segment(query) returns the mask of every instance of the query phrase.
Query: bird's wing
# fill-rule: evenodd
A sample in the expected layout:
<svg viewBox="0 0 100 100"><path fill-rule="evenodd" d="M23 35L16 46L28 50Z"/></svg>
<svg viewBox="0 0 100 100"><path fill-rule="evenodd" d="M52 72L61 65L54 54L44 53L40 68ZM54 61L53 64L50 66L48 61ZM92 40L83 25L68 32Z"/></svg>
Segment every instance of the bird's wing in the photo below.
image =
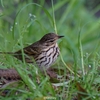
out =
<svg viewBox="0 0 100 100"><path fill-rule="evenodd" d="M40 46L37 42L27 47L23 48L24 57L26 62L30 63L33 62L33 58L36 58L41 52L41 47ZM20 50L14 53L14 57L16 57L18 59L23 61L22 50Z"/></svg>
<svg viewBox="0 0 100 100"><path fill-rule="evenodd" d="M39 54L41 50L40 49L40 45L39 47L38 42L37 42L35 43L34 43L24 48L23 49L24 54L31 56L32 55ZM18 50L20 51L15 52L15 54L19 54L22 55L22 50Z"/></svg>
<svg viewBox="0 0 100 100"><path fill-rule="evenodd" d="M23 49L24 53L30 56L31 55L36 55L40 53L41 51L40 47L38 46L31 46L33 45L29 46Z"/></svg>

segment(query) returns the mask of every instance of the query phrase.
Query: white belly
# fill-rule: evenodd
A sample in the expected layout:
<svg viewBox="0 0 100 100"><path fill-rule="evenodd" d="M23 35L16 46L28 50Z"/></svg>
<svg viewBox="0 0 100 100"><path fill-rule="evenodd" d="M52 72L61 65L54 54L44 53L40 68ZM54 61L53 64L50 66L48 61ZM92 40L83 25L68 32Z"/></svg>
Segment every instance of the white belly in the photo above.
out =
<svg viewBox="0 0 100 100"><path fill-rule="evenodd" d="M41 58L42 59L38 59L36 62L38 66L39 66L42 71L44 66L45 69L48 69L56 60L59 54L59 49L57 44L54 46L53 46L47 50L46 48L43 53L42 52L40 56Z"/></svg>

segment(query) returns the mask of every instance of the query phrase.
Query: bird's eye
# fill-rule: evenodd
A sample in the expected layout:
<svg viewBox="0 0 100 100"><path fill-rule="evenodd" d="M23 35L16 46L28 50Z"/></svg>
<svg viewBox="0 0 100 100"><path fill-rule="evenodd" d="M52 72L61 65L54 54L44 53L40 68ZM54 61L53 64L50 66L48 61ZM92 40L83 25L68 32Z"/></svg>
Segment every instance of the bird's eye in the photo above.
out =
<svg viewBox="0 0 100 100"><path fill-rule="evenodd" d="M49 40L49 42L53 42L53 40Z"/></svg>
<svg viewBox="0 0 100 100"><path fill-rule="evenodd" d="M50 40L47 41L49 42L54 42L54 39L50 39Z"/></svg>

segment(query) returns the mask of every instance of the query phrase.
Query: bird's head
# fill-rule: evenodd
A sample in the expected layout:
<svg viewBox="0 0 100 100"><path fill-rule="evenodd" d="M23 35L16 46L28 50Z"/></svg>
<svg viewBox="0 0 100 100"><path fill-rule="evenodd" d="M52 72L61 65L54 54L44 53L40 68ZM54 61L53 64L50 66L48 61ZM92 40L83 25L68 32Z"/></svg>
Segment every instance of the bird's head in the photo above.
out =
<svg viewBox="0 0 100 100"><path fill-rule="evenodd" d="M40 39L40 43L41 43L46 46L49 46L55 44L57 41L59 39L65 36L60 36L54 33L49 33L45 35Z"/></svg>

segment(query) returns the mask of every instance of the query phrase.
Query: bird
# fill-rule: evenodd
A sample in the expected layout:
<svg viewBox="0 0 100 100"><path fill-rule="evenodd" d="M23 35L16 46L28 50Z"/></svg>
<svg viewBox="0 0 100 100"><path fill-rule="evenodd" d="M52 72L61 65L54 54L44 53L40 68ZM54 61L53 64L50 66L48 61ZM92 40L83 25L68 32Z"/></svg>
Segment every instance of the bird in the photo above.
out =
<svg viewBox="0 0 100 100"><path fill-rule="evenodd" d="M26 47L25 47L21 50L19 50L15 52L0 52L0 54L10 54L17 58L18 59L22 61L23 61L23 59L24 57L24 61L27 63L33 63L35 62L36 64L40 69L42 72L45 68L46 71L52 64L54 64L59 55L60 51L57 43L57 40L65 36L61 36L55 33L48 33L44 35L41 39L30 45Z"/></svg>

